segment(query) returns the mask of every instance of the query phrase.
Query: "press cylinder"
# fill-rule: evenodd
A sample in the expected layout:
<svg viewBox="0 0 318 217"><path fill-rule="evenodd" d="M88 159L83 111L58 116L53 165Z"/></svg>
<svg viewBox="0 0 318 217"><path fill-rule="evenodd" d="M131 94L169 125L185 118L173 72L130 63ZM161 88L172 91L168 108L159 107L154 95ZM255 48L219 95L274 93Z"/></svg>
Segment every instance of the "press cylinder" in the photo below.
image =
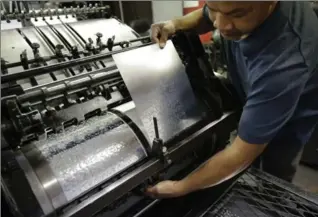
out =
<svg viewBox="0 0 318 217"><path fill-rule="evenodd" d="M62 133L50 135L47 139L34 142L24 147L17 153L16 158L21 167L25 171L28 181L42 208L46 214L65 205L84 194L95 187L103 183L129 167L145 158L147 154L143 146L134 132L120 117L113 113L109 112L103 115L92 118L79 125L70 127L66 129Z"/></svg>

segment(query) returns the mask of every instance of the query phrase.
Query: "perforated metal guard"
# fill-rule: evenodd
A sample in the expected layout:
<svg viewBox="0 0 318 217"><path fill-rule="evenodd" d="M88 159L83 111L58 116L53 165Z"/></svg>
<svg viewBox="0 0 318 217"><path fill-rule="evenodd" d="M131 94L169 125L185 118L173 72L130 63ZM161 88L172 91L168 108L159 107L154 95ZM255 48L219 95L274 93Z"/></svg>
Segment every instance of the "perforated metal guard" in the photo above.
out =
<svg viewBox="0 0 318 217"><path fill-rule="evenodd" d="M229 191L216 203L206 211L203 217L268 217L284 216L285 217L318 217L318 200L316 200L316 195L308 195L308 193L300 192L301 190L295 188L286 183L279 181L279 182L272 177L254 170L250 170L241 177L239 179Z"/></svg>

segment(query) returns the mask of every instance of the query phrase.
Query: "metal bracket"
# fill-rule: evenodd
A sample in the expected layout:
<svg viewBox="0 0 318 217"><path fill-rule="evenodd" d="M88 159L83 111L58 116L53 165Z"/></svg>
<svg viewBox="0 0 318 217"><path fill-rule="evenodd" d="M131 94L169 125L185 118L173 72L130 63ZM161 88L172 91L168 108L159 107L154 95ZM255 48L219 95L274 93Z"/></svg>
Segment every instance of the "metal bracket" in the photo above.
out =
<svg viewBox="0 0 318 217"><path fill-rule="evenodd" d="M34 110L28 109L28 111L26 112L22 112L19 107L17 100L13 99L14 100L7 100L7 102L6 102L10 116L16 132L20 133L21 137L18 139L21 143L22 142L26 140L31 136L36 137L44 132L44 127L42 117L39 111L38 110Z"/></svg>

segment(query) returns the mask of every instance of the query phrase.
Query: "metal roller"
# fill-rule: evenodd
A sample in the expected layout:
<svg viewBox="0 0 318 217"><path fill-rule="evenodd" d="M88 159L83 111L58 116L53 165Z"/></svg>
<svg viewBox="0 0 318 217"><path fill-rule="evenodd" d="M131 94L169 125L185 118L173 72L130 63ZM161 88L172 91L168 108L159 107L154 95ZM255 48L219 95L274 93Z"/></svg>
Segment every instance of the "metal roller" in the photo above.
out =
<svg viewBox="0 0 318 217"><path fill-rule="evenodd" d="M117 174L143 159L147 156L145 149L133 131L123 120L113 113L108 112L107 114L92 118L77 126L67 128L64 132L50 136L45 140L36 141L24 147L18 152L16 158L21 167L25 172L31 187L35 194L43 210L46 214L70 202L108 180ZM24 165L30 165L28 168Z"/></svg>

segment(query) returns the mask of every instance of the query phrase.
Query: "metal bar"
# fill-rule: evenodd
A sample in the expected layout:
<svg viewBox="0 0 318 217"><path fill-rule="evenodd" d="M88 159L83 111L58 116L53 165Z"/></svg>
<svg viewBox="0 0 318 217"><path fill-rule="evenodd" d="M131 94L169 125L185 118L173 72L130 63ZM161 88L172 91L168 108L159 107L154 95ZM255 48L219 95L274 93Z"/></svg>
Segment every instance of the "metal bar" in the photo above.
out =
<svg viewBox="0 0 318 217"><path fill-rule="evenodd" d="M55 53L55 46L52 42L45 34L41 29L35 26L34 27L35 29L38 33L50 47L52 52Z"/></svg>
<svg viewBox="0 0 318 217"><path fill-rule="evenodd" d="M120 16L123 23L124 21L124 15L122 1L118 1L119 5L120 12Z"/></svg>
<svg viewBox="0 0 318 217"><path fill-rule="evenodd" d="M64 44L69 51L71 51L72 47L71 45L65 38L54 26L50 24L45 20L45 22L47 25L52 31Z"/></svg>
<svg viewBox="0 0 318 217"><path fill-rule="evenodd" d="M72 26L67 23L66 25L61 19L61 22L65 27L68 31L70 31L73 36L73 34L77 35L73 37L76 38L76 36L80 38L80 39L84 44L83 46L81 42L81 46L84 48L85 48L85 44L87 43L85 39L76 31L75 30Z"/></svg>
<svg viewBox="0 0 318 217"><path fill-rule="evenodd" d="M73 29L68 26L70 25L66 25L61 19L60 21L65 28L78 42L82 47L84 50L85 48L86 41L81 37L78 37L79 34Z"/></svg>
<svg viewBox="0 0 318 217"><path fill-rule="evenodd" d="M148 178L154 175L161 170L164 169L164 165L158 158L150 160L142 166L138 168L133 172L128 174L117 181L106 187L85 201L82 201L81 203L65 212L61 217L73 217L90 216L110 204L117 199L124 195L131 190L136 187L143 182ZM194 150L192 149L198 146L198 142L202 141L211 135L211 131L215 132L224 130L224 124L231 127L226 128L231 132L235 128L238 117L238 112L231 112L224 115L219 119L207 125L200 130L181 141L177 145L172 148L168 150L168 154L169 158L173 161L182 158L186 154Z"/></svg>
<svg viewBox="0 0 318 217"><path fill-rule="evenodd" d="M7 63L5 67L6 67L6 69L12 68L15 67L20 66L23 64L20 62L15 62L11 63ZM52 56L45 56L41 58L45 61L48 61L56 59L58 59L58 57L54 55ZM31 59L26 62L29 64L31 64L36 62L39 61L35 59Z"/></svg>
<svg viewBox="0 0 318 217"><path fill-rule="evenodd" d="M117 77L120 78L120 75L118 69L117 71L115 67L112 67L112 73L111 71L108 73L102 76L97 77L96 79L92 78L92 73L82 74L51 83L50 82L50 87L54 86L58 86L59 84L63 84L63 87L54 89L54 93L57 94L65 92L67 90L72 90L80 86L83 86L89 83L93 84L93 82L99 82L97 81L112 79ZM18 97L18 101L23 102L33 99L42 95L43 93L43 88L47 85L43 85L39 87L32 88L32 91L26 91L26 93L19 96ZM79 82L75 82L74 81L75 85L70 84L66 84L71 80L79 80ZM101 69L97 70L93 73L97 73L104 70ZM87 76L87 79L82 79ZM48 89L50 88L45 88Z"/></svg>
<svg viewBox="0 0 318 217"><path fill-rule="evenodd" d="M155 200L149 204L136 214L132 217L143 217L141 216L145 213L152 207L159 203L160 201L161 200L157 199Z"/></svg>
<svg viewBox="0 0 318 217"><path fill-rule="evenodd" d="M85 64L87 63L96 61L104 59L113 55L119 53L150 45L152 42L149 43L147 43L140 45L126 48L122 50L109 52L109 53L102 54L98 54L81 58L82 59L73 59L66 62L63 62L51 65L50 66L40 67L19 72L10 74L2 75L1 78L1 84L14 81L26 78L51 72L67 68ZM142 40L144 39L139 39Z"/></svg>
<svg viewBox="0 0 318 217"><path fill-rule="evenodd" d="M59 89L57 94L53 96L52 92L45 93L38 91L32 95L31 94L26 96L22 98L18 97L18 101L22 103L30 100L35 99L41 96L42 93L43 95L42 99L43 98L45 98L46 102L48 102L52 100L54 100L65 97L64 93L68 94L69 95L78 93L82 91L89 90L89 88L87 87L76 87L69 89L71 90L66 90L65 86L64 86ZM124 81L117 81L116 77L112 79L108 78L111 80L107 80L110 82L117 82L108 86L111 87L118 85ZM42 103L42 101L37 101L39 102L32 102L31 106L33 106L38 105ZM99 79L102 80L102 78ZM77 83L76 86L78 86ZM56 93L56 91L53 92ZM39 95L34 95L37 94Z"/></svg>

